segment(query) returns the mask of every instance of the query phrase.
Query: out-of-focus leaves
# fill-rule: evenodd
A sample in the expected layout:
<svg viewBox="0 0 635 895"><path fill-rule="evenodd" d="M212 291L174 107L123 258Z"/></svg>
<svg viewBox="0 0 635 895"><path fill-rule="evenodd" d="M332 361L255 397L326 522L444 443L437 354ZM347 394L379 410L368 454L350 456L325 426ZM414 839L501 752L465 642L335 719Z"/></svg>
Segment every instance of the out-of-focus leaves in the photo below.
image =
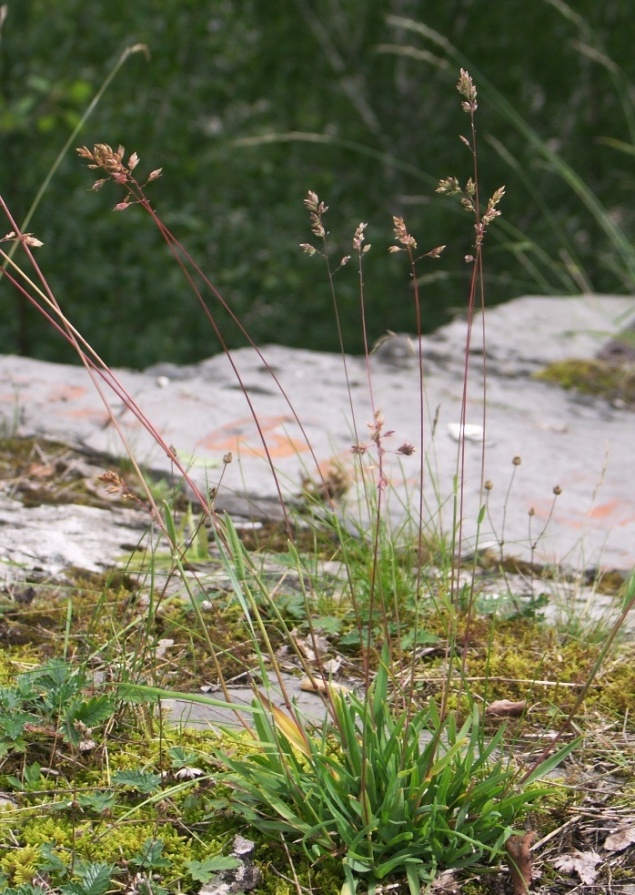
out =
<svg viewBox="0 0 635 895"><path fill-rule="evenodd" d="M465 305L469 272L462 260L474 241L471 223L458 207L433 193L439 177L472 175L470 158L458 136L467 125L454 86L459 72L450 64L431 65L431 55L396 55L393 48L432 49L406 30L390 24L386 15L420 16L479 67L526 121L572 165L628 234L632 233L634 180L628 156L610 147L635 142L622 109L630 109L627 90L621 96L612 71L575 47L589 42L575 18L564 18L552 3L496 4L486 12L468 0L425 6L410 0L292 2L165 0L159 12L152 0L87 5L81 0L25 0L10 5L0 44L0 191L20 222L64 141L124 48L140 41L150 48L149 62L140 53L128 59L81 135L81 144L107 142L139 153L144 173L163 167L163 178L149 186L150 200L216 284L256 340L337 350L338 341L323 263L302 254L298 246L312 236L302 200L310 188L327 202L333 266L348 252L357 223L367 221L372 250L365 258L366 310L371 342L389 329L402 333L415 330L411 283L401 258L384 251L392 241L392 214L401 214L422 248L448 244L441 260L423 260L423 325L429 331ZM70 155L58 172L29 228L46 244L38 259L67 314L109 363L140 367L159 360L190 361L217 352L220 347L165 245L138 207L116 216L110 210L122 198L112 186L93 194L88 172ZM485 101L478 112L483 196L506 182L502 221L516 227L516 238L494 224L487 247L488 303L525 293L563 289L559 271L573 283L585 280L601 292L630 288L610 266L611 247L570 190ZM0 349L62 361L74 357L55 332L11 293L7 281L0 283ZM629 9L615 0L602 4L579 0L575 10L628 80L633 80ZM351 264L335 276L346 349L358 352L362 346L357 270ZM209 307L230 346L245 341L213 298ZM517 163L511 169L487 139L491 135ZM578 262L565 255L563 241L576 251ZM560 233L539 205L547 202ZM537 245L550 263L540 261L530 246Z"/></svg>

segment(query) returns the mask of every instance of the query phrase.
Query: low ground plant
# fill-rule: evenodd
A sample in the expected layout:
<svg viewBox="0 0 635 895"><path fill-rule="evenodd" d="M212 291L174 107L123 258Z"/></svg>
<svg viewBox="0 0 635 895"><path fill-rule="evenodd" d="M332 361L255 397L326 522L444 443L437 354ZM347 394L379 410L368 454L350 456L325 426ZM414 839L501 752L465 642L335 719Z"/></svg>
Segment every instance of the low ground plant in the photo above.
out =
<svg viewBox="0 0 635 895"><path fill-rule="evenodd" d="M152 530L143 593L128 593L106 634L95 624L75 640L71 595L65 630L64 658L25 674L7 668L0 704L0 774L21 800L18 809L27 818L35 797L57 821L43 834L23 823L0 859L4 888L27 894L55 891L91 895L117 890L163 893L178 885L185 891L241 863L229 846L233 833L253 835L275 867L284 855L295 892L311 885L323 869L322 891L375 892L387 884L406 885L412 895L433 884L439 872L479 872L507 857L517 895L532 882L527 833L528 814L553 788L538 782L570 753L577 741L573 728L583 701L592 699L599 671L635 599L632 582L624 587L623 608L602 646L583 648L539 627L537 594L526 611L518 604L501 616L480 612L478 537L473 561L464 561L465 437L471 391L471 343L475 312L485 304L484 247L504 196L502 186L484 201L479 180L476 135L477 90L469 74L462 69L457 87L468 123L469 175L463 184L454 175L440 180L438 193L456 198L472 219L463 390L450 531L431 538L421 486L408 509L408 524L395 527L386 508L390 490L388 459L418 463L421 481L429 471L421 339L417 339L419 443L392 447L390 422L375 403L368 336L364 333L371 420L351 419L359 519L347 520L338 501L349 482L326 474L314 455L315 477L301 483L304 500L297 515L290 510L264 434L259 429L284 512L277 543L285 557L274 568L244 542L234 522L216 512L213 493L201 487L109 368L67 319L34 256L38 238L22 231L1 199L12 232L5 239L19 244L32 268L29 275L5 253L5 277L74 348L101 395L124 445L128 443L107 398L111 390L161 445L190 491L191 504L180 512L175 498L150 483L130 451L136 489L120 470L104 473L103 484L148 515ZM78 152L99 175L93 188L123 188L118 213L140 206L158 228L218 340L224 344L208 294L232 316L222 296L158 215L145 192L162 174L157 168L142 182L137 179L138 155L100 144ZM338 327L337 275L355 259L362 317L365 321L365 222L353 234L351 255L332 265L324 201L310 191L305 200L313 238L302 250L323 260ZM169 730L156 706L175 697L235 711L241 728L199 735ZM413 286L413 329L421 336L418 262L433 263L444 247L421 250L402 217L395 216L393 253L405 258ZM291 662L324 699L323 723L307 720L290 695L284 667ZM202 654L220 697L190 695L170 683ZM253 686L253 703L238 710L227 681L240 671ZM319 560L337 561L340 572L327 597ZM232 354L227 354L257 425L259 420ZM86 837L90 824L98 842L117 842L116 848L90 849ZM538 736L531 746L521 740L536 713ZM347 688L335 677L344 657L350 670ZM295 577L292 596L283 596L290 570ZM487 517L485 482L478 524ZM273 872L262 891L276 891ZM52 801L50 779L62 782ZM169 563L157 561L167 547ZM343 375L348 376L342 339ZM106 605L98 600L94 619Z"/></svg>

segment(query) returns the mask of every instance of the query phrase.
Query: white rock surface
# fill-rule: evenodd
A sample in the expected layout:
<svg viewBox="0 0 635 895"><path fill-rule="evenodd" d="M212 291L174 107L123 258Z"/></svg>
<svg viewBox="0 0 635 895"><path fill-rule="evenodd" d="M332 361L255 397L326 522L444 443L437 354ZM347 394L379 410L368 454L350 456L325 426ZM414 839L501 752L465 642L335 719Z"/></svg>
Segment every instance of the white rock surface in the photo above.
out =
<svg viewBox="0 0 635 895"><path fill-rule="evenodd" d="M233 461L225 470L216 505L248 514L250 500L260 504L253 514L272 514L279 494L297 494L302 475L313 477L333 459L352 467L352 444L370 445L369 426L377 409L394 435L386 438L385 475L392 486L381 495L395 523L404 519L405 509L417 520L422 492L424 526L451 531L455 511L462 519L461 550L503 541L506 552L546 562L562 562L575 567L604 566L627 570L635 566L635 413L598 399L584 398L532 379L530 375L550 360L590 357L635 314L635 300L627 297L585 296L570 298L525 297L485 312L485 345L480 315L472 328L467 416L461 419L467 324L459 319L422 341L425 395L422 428L418 355L388 364L380 351L367 365L362 358L346 358L349 390L340 356L271 346L232 352L232 363L222 355L185 368L164 363L144 372L113 371L165 440L160 448L114 390L105 387L115 421L140 461L169 472L174 465L165 448L171 445L202 487L216 486L226 453L233 452ZM124 453L121 439L85 369L4 356L0 360L0 421L6 430L52 437L114 454ZM66 510L23 524L24 555L12 554L16 561L34 561L40 548L37 537L28 542L26 532L43 524L51 534L51 554L63 562L90 564L91 549L81 533L101 524L100 513L85 513L72 529L65 529ZM472 441L456 442L450 434L462 425L485 427L484 444ZM458 458L463 457L462 500L454 510L453 494ZM487 514L479 528L476 521L484 501L481 481L492 481ZM107 562L112 550L104 533L95 539L104 550L92 563ZM371 466L369 477L376 480L376 458L370 448L362 459ZM391 452L405 442L418 448L412 457ZM363 500L348 499L348 510L364 515ZM113 534L113 543L128 539L121 532ZM483 392L483 356L488 372ZM4 506L4 519L11 519L10 507ZM554 504L554 486L562 490ZM245 390L238 384L234 364ZM511 465L517 455L522 465Z"/></svg>

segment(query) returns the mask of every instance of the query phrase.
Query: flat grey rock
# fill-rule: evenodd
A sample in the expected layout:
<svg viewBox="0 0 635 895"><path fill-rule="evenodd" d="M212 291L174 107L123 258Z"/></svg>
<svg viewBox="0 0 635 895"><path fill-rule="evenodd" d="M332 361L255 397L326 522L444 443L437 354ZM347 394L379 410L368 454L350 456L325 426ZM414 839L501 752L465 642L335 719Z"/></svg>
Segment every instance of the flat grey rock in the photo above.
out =
<svg viewBox="0 0 635 895"><path fill-rule="evenodd" d="M396 363L379 350L367 363L361 358L333 355L273 346L239 350L182 368L166 363L142 372L115 370L114 374L165 441L159 447L109 383L99 380L112 412L111 418L85 369L9 356L0 357L0 420L6 431L44 436L116 455L123 454L122 435L139 460L152 468L173 472L172 448L201 488L215 488L223 472L216 505L247 516L271 515L280 495L293 499L304 477L314 478L334 460L353 470L355 461L365 463L370 481L376 480L377 461L369 435L374 411L380 411L393 435L385 438L384 474L391 487L381 493L392 522L400 525L408 513L417 521L421 496L424 528L449 532L457 515L462 519L461 551L503 542L504 553L581 568L600 566L629 570L635 565L634 414L599 399L583 398L531 378L544 363L567 358L591 358L633 318L634 300L627 297L585 296L570 298L525 297L485 312L485 342L479 314L472 331L464 452L460 438L466 323L458 320L422 340L425 399L422 439L418 344L414 344L414 364L408 349ZM459 455L463 454L463 499L455 510L452 497ZM363 518L367 512L362 493L353 491L346 500L346 510ZM476 523L484 500L481 479L492 481L487 513L480 526ZM418 452L408 457L393 452L404 443L413 443ZM362 457L351 454L354 443L369 448ZM478 430L485 420L485 462ZM222 460L230 451L234 460L226 466ZM67 532L66 541L72 544L77 533ZM52 518L47 523L52 531L60 522ZM483 392L483 359L488 372ZM515 455L522 459L520 467L511 465ZM554 486L563 491L554 502Z"/></svg>
<svg viewBox="0 0 635 895"><path fill-rule="evenodd" d="M70 567L93 572L102 572L112 568L140 541L147 527L147 516L138 512L119 509L115 514L111 510L79 505L44 505L33 507L24 506L21 501L0 494L0 585L5 587L26 578L31 581L57 578Z"/></svg>

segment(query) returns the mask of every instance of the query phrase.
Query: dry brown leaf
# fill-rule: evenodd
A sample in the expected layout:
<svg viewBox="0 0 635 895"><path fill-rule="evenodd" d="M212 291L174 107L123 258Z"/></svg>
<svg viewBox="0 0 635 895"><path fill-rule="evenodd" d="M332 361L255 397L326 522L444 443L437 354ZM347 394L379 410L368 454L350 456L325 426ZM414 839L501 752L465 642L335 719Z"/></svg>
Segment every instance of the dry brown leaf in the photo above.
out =
<svg viewBox="0 0 635 895"><path fill-rule="evenodd" d="M337 692L346 693L351 692L350 688L336 682L326 681L320 677L314 677L311 679L307 677L301 680L300 689L304 692L322 693L333 692Z"/></svg>
<svg viewBox="0 0 635 895"><path fill-rule="evenodd" d="M315 635L308 638L304 638L297 636L297 630L295 629L290 633L298 650L305 660L312 662L317 662L318 658L327 654L330 648L330 644L327 638L321 635Z"/></svg>
<svg viewBox="0 0 635 895"><path fill-rule="evenodd" d="M604 848L608 851L613 852L622 851L630 845L635 843L635 825L623 828L608 836L604 843Z"/></svg>
<svg viewBox="0 0 635 895"><path fill-rule="evenodd" d="M506 699L502 699L493 702L488 705L485 710L485 714L489 716L510 717L518 717L522 715L526 708L526 701L521 701L515 702Z"/></svg>
<svg viewBox="0 0 635 895"><path fill-rule="evenodd" d="M438 874L435 878L431 886L431 891L440 895L459 895L460 891L454 870L447 870Z"/></svg>
<svg viewBox="0 0 635 895"><path fill-rule="evenodd" d="M51 463L31 463L26 471L29 478L50 478L55 474L56 470L55 465Z"/></svg>
<svg viewBox="0 0 635 895"><path fill-rule="evenodd" d="M322 669L324 673L328 675L332 675L337 674L342 664L342 659L339 657L335 657L322 663Z"/></svg>
<svg viewBox="0 0 635 895"><path fill-rule="evenodd" d="M505 847L507 852L511 878L513 895L527 895L533 876L530 849L536 835L532 830L522 835L513 835L507 840Z"/></svg>
<svg viewBox="0 0 635 895"><path fill-rule="evenodd" d="M597 877L596 865L602 862L602 858L596 852L592 851L581 852L576 850L569 854L560 856L553 861L553 866L557 869L569 874L574 873L578 876L583 884L588 885L592 885Z"/></svg>

